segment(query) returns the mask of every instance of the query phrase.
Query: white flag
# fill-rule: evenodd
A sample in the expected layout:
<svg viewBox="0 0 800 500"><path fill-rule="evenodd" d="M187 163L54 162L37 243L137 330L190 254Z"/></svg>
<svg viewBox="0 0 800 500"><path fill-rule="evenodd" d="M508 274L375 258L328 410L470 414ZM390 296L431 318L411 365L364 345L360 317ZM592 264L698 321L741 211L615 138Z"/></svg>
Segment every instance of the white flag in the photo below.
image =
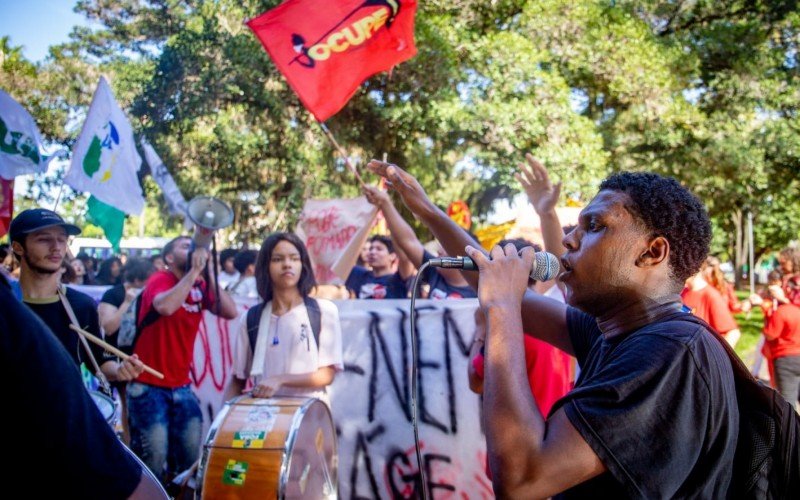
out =
<svg viewBox="0 0 800 500"><path fill-rule="evenodd" d="M112 206L128 214L140 214L144 207L144 199L137 175L141 162L141 158L136 150L132 127L116 102L108 82L101 77L88 112L83 128L73 150L71 166L65 177L65 182L76 190L88 192L104 203Z"/></svg>
<svg viewBox="0 0 800 500"><path fill-rule="evenodd" d="M48 164L57 156L61 156L61 152L49 156L43 153L41 135L32 116L18 103L5 92L0 89L0 177L11 180L14 176L46 172Z"/></svg>
<svg viewBox="0 0 800 500"><path fill-rule="evenodd" d="M142 136L140 143L144 152L145 159L150 167L152 177L161 188L167 202L169 212L173 215L177 215L186 218L186 201L177 185L164 164L153 148L146 139Z"/></svg>

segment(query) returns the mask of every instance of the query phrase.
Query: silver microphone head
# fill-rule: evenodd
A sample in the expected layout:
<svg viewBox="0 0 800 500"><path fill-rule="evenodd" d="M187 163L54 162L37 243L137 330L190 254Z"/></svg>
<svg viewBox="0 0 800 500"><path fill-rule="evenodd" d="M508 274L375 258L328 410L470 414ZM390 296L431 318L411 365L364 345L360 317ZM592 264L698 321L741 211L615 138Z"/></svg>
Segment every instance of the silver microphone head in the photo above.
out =
<svg viewBox="0 0 800 500"><path fill-rule="evenodd" d="M560 263L558 258L553 254L546 252L537 252L535 255L535 266L530 274L530 278L539 281L548 281L553 279L558 275L560 268Z"/></svg>

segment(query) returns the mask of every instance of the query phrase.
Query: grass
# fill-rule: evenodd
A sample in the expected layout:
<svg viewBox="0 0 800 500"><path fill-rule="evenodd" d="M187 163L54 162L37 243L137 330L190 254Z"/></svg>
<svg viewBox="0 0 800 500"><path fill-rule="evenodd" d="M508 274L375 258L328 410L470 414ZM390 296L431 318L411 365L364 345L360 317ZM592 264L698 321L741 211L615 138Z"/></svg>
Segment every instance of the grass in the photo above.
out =
<svg viewBox="0 0 800 500"><path fill-rule="evenodd" d="M741 337L734 350L749 367L752 362L756 347L761 337L763 326L763 314L760 307L754 307L749 314L735 314L735 318L739 326ZM741 300L746 299L750 294L746 291L737 291L737 297Z"/></svg>

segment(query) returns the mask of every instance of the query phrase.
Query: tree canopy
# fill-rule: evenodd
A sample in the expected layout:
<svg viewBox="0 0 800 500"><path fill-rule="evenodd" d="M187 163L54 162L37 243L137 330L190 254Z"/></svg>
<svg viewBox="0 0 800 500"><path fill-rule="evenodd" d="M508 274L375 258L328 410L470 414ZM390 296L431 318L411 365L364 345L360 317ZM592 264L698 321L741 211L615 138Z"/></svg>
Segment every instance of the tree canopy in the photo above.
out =
<svg viewBox="0 0 800 500"><path fill-rule="evenodd" d="M442 206L456 199L467 199L478 220L489 212L493 201L519 191L512 175L524 152L533 152L565 183L565 196L581 202L589 201L601 179L616 170L648 170L675 176L704 200L715 222L715 250L737 258L737 232L749 210L755 219L757 254L797 239L800 228L800 139L798 65L800 14L794 1L725 0L721 1L459 0L420 2L416 20L417 57L365 82L349 104L327 123L342 146L363 165L369 158L382 156L409 169ZM292 228L305 198L355 196L358 185L243 22L280 3L272 0L80 0L75 8L100 25L98 29L75 28L68 43L52 48L45 61L33 65L3 38L0 85L28 108L49 140L71 146L100 74L109 76L120 104L127 109L134 127L155 146L186 195L211 194L231 202L236 212L235 239L256 241L265 231ZM146 183L149 204L163 204L153 182Z"/></svg>

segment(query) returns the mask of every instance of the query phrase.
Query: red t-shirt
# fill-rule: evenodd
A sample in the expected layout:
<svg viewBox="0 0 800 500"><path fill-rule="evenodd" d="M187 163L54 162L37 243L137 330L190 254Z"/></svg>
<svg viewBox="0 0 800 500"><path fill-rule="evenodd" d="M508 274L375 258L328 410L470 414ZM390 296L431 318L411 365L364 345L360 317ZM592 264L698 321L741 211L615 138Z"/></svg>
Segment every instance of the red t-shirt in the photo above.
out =
<svg viewBox="0 0 800 500"><path fill-rule="evenodd" d="M195 339L203 314L206 286L204 281L198 280L191 289L182 306L170 316L160 316L153 322L143 328L134 350L142 362L164 374L165 378L162 380L144 371L137 379L138 382L169 388L179 387L190 383L189 372L193 357ZM142 293L138 319L139 325L153 308L153 301L156 296L174 287L180 280L171 272L166 270L154 273L149 279Z"/></svg>
<svg viewBox="0 0 800 500"><path fill-rule="evenodd" d="M777 307L773 314L766 319L763 331L766 340L762 352L767 359L774 359L787 356L800 355L800 307L789 304L782 304Z"/></svg>
<svg viewBox="0 0 800 500"><path fill-rule="evenodd" d="M742 306L737 297L735 291L733 284L726 282L724 297L728 304L729 310L733 313L738 313L742 312Z"/></svg>
<svg viewBox="0 0 800 500"><path fill-rule="evenodd" d="M546 418L554 404L572 388L572 361L569 355L557 348L541 340L532 337L524 334L525 354L529 384L537 406L542 415ZM482 379L484 378L484 357L481 352L472 360L476 375Z"/></svg>
<svg viewBox="0 0 800 500"><path fill-rule="evenodd" d="M739 328L730 311L727 301L722 296L719 291L709 285L699 290L693 290L687 287L682 291L681 296L683 303L691 309L692 314L702 319L718 332L723 335L727 332Z"/></svg>

